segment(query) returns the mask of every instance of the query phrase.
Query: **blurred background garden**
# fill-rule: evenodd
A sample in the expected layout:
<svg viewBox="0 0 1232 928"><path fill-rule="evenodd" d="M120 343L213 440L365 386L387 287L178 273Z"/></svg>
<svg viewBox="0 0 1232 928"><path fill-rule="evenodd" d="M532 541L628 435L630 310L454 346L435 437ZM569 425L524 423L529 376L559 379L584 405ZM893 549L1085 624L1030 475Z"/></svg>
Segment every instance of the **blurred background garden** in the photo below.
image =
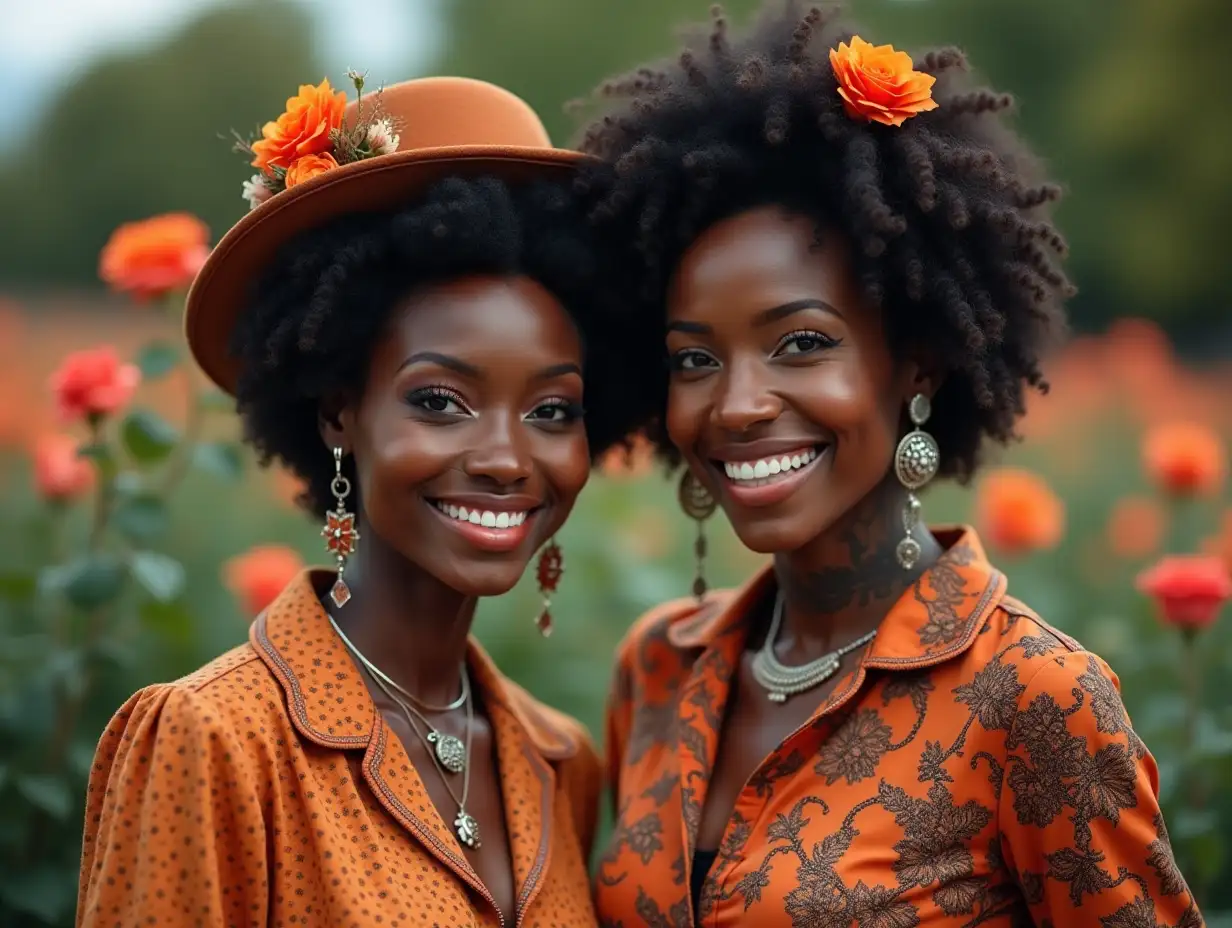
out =
<svg viewBox="0 0 1232 928"><path fill-rule="evenodd" d="M447 72L498 81L531 101L559 143L577 130L563 106L607 75L674 48L673 25L706 17L707 0L371 0L360 5L288 0L152 0L5 2L0 9L0 776L0 926L72 924L85 776L104 722L133 690L183 674L244 639L250 619L302 563L324 562L317 522L293 508L294 481L261 469L239 445L232 411L186 364L180 333L181 292L153 286L143 301L124 291L124 240L103 251L118 226L164 213L185 213L170 226L188 263L242 214L245 164L229 152L228 134L274 117L299 84L327 77L344 87L347 67L367 69L370 84ZM1118 674L1135 725L1159 761L1161 794L1179 859L1211 924L1232 924L1232 694L1224 684L1232 652L1232 619L1219 615L1232 567L1232 501L1226 480L1232 425L1232 342L1225 218L1232 214L1232 84L1223 72L1232 50L1232 4L1210 0L853 0L867 34L905 48L959 43L991 83L1018 96L1020 124L1070 191L1059 216L1073 249L1075 339L1049 365L1052 393L1031 403L1021 444L1000 455L972 489L938 488L924 499L929 521L974 521L1021 599L1105 658ZM536 634L533 578L506 597L481 604L477 633L504 669L542 699L576 714L599 736L613 650L629 622L648 605L689 591L694 527L676 507L674 489L637 455L604 463L559 539L567 560L550 640ZM711 585L737 583L760 563L735 542L719 517L709 523ZM85 401L89 379L107 381L101 406ZM731 0L726 8L740 20L755 2Z"/></svg>

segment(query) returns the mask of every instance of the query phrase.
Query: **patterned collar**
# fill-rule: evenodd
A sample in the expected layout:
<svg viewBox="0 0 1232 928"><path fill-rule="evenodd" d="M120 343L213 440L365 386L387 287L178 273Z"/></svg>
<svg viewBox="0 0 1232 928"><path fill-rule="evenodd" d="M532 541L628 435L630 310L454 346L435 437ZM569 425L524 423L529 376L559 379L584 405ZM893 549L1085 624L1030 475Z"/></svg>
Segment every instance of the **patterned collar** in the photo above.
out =
<svg viewBox="0 0 1232 928"><path fill-rule="evenodd" d="M933 528L933 534L945 550L941 557L899 598L886 615L864 661L864 666L888 669L911 669L938 664L968 649L989 613L1000 602L1006 591L1005 577L990 565L975 531L967 526ZM696 612L686 614L668 628L668 640L681 649L706 648L730 632L743 631L746 617L776 589L773 567L765 567L738 590L712 595Z"/></svg>
<svg viewBox="0 0 1232 928"><path fill-rule="evenodd" d="M332 572L318 569L302 571L254 622L249 635L251 644L285 690L290 715L298 731L309 740L326 747L342 749L367 749L374 733L377 708L354 661L330 625L319 596L335 578ZM503 675L473 637L469 642L467 659L476 689L486 704L502 706L517 720L527 739L542 757L553 762L576 756L581 745L545 714L531 696Z"/></svg>

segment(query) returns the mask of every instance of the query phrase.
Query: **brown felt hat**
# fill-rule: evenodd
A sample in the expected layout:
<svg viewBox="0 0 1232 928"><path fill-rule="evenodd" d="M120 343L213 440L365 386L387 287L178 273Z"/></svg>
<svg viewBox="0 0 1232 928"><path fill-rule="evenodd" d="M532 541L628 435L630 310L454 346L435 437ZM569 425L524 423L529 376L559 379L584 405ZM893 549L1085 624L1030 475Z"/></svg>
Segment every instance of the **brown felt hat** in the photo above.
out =
<svg viewBox="0 0 1232 928"><path fill-rule="evenodd" d="M415 79L383 88L380 107L396 124L400 140L395 152L341 165L277 193L243 217L218 243L193 283L187 301L185 325L188 345L200 368L224 391L234 394L239 365L228 349L232 331L251 293L252 283L286 242L298 233L343 215L396 208L422 194L432 183L447 177L493 175L516 183L549 175L566 176L584 156L577 152L553 147L540 119L527 103L508 91L485 82L452 76ZM355 100L346 109L347 119L355 118Z"/></svg>

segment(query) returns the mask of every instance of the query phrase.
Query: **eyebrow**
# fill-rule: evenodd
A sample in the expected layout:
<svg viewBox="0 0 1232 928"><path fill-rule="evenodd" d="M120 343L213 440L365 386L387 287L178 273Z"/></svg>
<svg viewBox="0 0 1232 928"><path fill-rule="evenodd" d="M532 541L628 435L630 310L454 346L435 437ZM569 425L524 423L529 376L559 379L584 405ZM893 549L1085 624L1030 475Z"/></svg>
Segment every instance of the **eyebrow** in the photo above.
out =
<svg viewBox="0 0 1232 928"><path fill-rule="evenodd" d="M416 363L432 363L473 379L483 379L482 370L455 357L437 352L426 351L416 353L407 358L401 366L401 370ZM546 367L534 375L535 380L548 380L570 374L583 375L580 367L572 361Z"/></svg>
<svg viewBox="0 0 1232 928"><path fill-rule="evenodd" d="M820 309L842 318L842 314L832 305L822 300L813 298L802 298L760 312L754 319L754 327L765 326L807 309ZM709 324L687 321L671 321L666 326L667 332L676 331L688 334L703 335L711 334L714 330Z"/></svg>

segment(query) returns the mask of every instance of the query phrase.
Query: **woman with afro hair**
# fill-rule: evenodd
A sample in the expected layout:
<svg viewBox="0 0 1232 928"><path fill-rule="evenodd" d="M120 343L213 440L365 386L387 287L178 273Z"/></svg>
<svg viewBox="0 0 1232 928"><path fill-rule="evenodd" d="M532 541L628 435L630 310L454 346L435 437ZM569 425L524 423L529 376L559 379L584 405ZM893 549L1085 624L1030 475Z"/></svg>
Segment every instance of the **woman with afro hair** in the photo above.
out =
<svg viewBox="0 0 1232 928"><path fill-rule="evenodd" d="M587 176L593 221L642 285L625 299L639 349L636 397L646 432L672 467L682 464L681 506L699 522L720 506L744 545L774 561L739 590L707 594L700 575L691 598L659 605L636 623L621 646L606 730L617 825L597 875L597 913L606 925L911 926L921 925L1198 926L1202 919L1174 860L1157 800L1158 767L1131 727L1110 667L1013 597L971 528L926 528L919 493L934 479L970 479L986 445L1012 440L1028 391L1046 389L1040 357L1063 330L1065 244L1045 212L1058 195L1004 119L1012 99L969 84L965 56L951 48L912 58L854 34L834 12L775 1L747 35L731 36L720 10L709 33L672 61L609 83L610 110L588 130L581 148L604 162Z"/></svg>
<svg viewBox="0 0 1232 928"><path fill-rule="evenodd" d="M204 372L236 398L246 437L266 461L277 460L304 480L303 506L321 528L332 569L304 571L252 624L248 642L183 680L147 687L122 707L100 742L90 784L78 926L483 926L595 924L587 871L601 783L599 756L579 723L540 704L501 673L469 634L477 599L511 590L539 550L538 578L546 600L560 575L560 550L551 542L587 480L592 458L631 431L632 415L596 346L617 347L622 335L595 286L599 256L571 185L580 154L551 147L539 119L523 101L497 86L459 78L425 78L350 101L327 85L305 86L248 151L261 172L244 186L253 208L220 242L193 286L187 312L188 343ZM537 633L531 616L510 635ZM551 629L546 602L539 631Z"/></svg>

